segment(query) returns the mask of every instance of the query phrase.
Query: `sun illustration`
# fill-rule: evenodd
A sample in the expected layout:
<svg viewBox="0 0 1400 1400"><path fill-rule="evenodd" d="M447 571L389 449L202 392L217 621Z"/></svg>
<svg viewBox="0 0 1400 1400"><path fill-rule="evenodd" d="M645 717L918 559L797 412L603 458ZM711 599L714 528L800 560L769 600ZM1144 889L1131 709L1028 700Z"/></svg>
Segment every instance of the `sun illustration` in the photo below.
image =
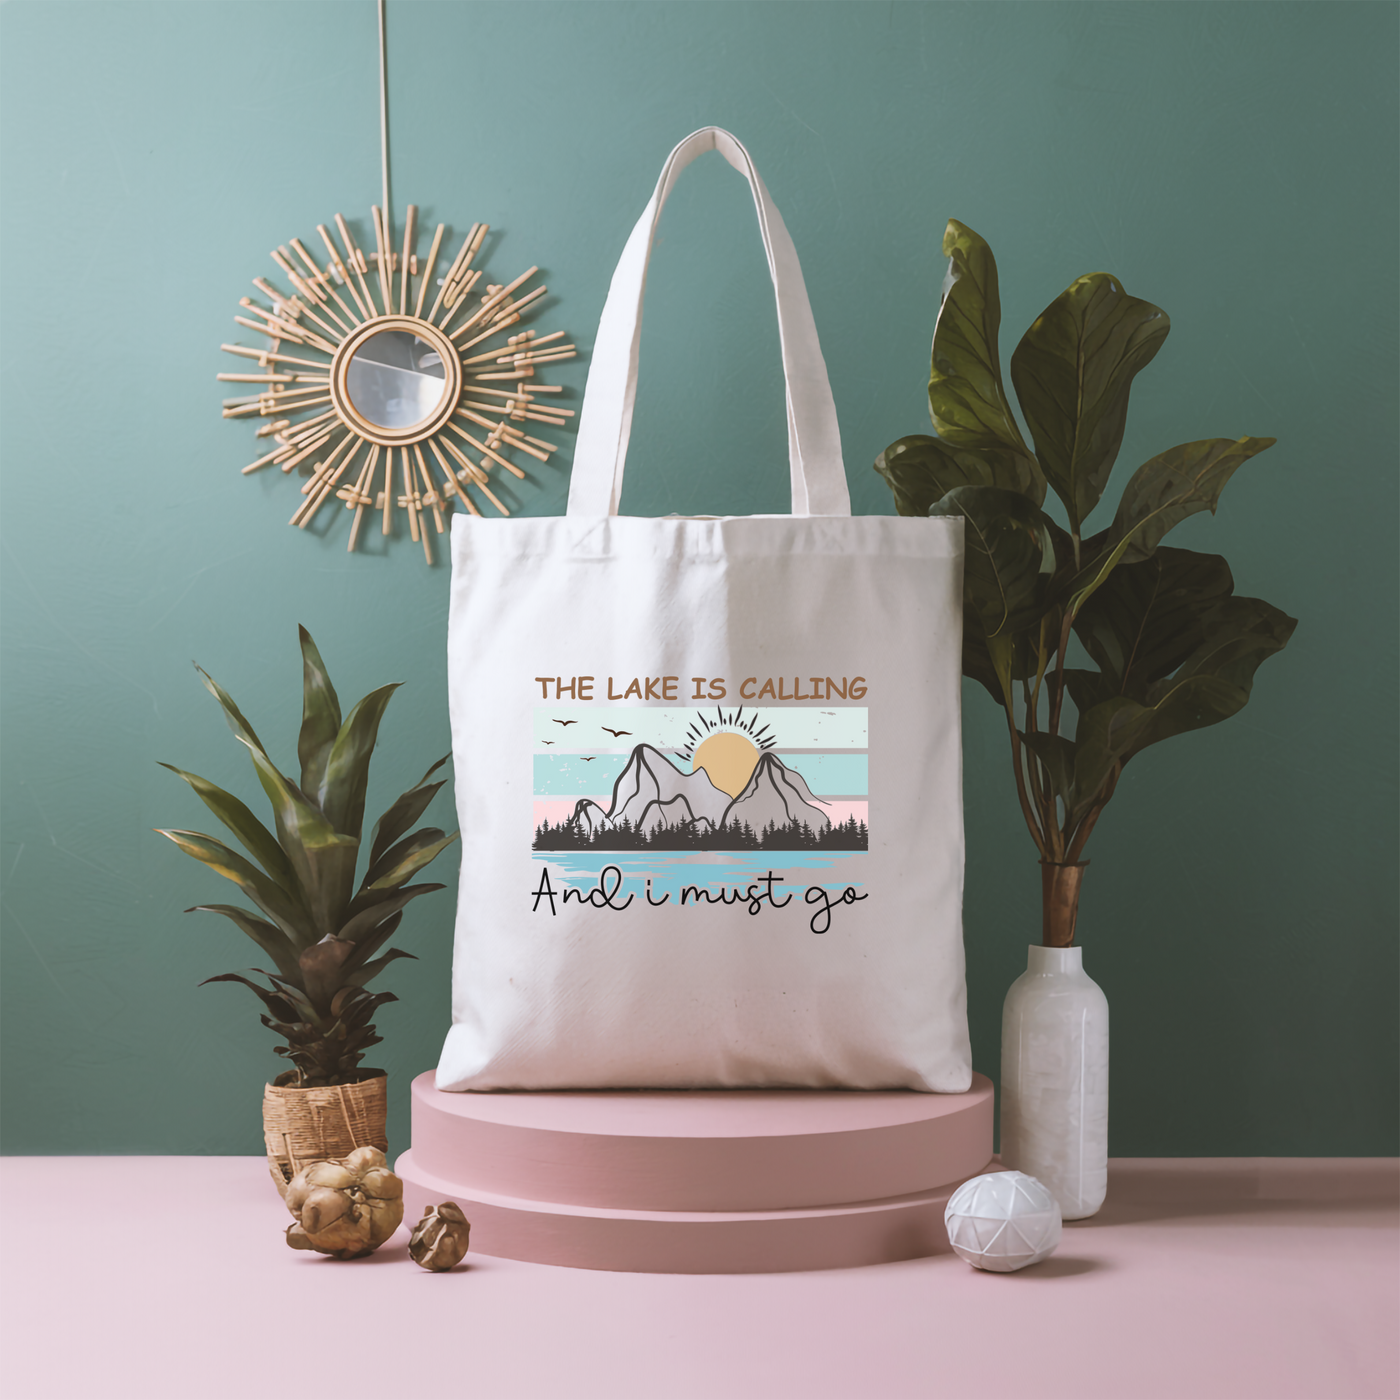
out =
<svg viewBox="0 0 1400 1400"><path fill-rule="evenodd" d="M454 506L479 516L476 496L503 515L510 513L490 482L497 468L523 480L516 454L544 463L557 446L536 436L536 424L561 427L574 415L551 398L563 389L536 381L537 368L575 356L563 333L505 332L538 309L547 289L519 290L540 269L533 267L507 284L475 290L484 272L472 266L488 231L485 224L472 224L454 257L444 243L445 225L438 224L425 259L418 255L417 208L409 205L400 245L377 205L372 211L375 252L362 252L341 215L334 217L338 241L324 224L316 227L325 256L294 239L271 253L283 285L252 279L262 301L244 296L237 324L268 339L266 347L225 344L222 349L244 360L243 372L220 373L219 379L255 387L252 393L224 402L224 417L263 419L256 435L272 447L242 469L247 474L276 463L285 474L300 469L302 501L288 523L305 529L332 498L354 513L348 548L355 549L367 514L378 515L381 534L392 535L395 508L405 511L410 534L431 564L430 533L444 534Z"/></svg>
<svg viewBox="0 0 1400 1400"><path fill-rule="evenodd" d="M691 760L693 773L703 769L716 788L736 798L742 793L752 775L762 751L772 747L775 742L768 725L758 726L757 715L743 720L742 709L727 715L718 709L714 720L703 714L697 716L688 729L681 756Z"/></svg>

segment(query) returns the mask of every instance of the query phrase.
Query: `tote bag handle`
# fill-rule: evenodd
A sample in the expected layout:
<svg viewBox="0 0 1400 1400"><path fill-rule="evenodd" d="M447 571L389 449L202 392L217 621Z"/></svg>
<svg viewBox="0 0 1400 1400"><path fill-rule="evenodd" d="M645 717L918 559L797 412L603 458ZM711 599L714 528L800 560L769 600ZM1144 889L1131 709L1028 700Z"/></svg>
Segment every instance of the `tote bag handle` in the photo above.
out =
<svg viewBox="0 0 1400 1400"><path fill-rule="evenodd" d="M653 195L628 240L612 280L599 325L581 411L567 510L570 516L617 515L637 386L642 307L649 257L662 208L680 172L698 155L714 148L750 183L776 298L785 381L793 515L850 516L850 506L833 399L798 258L790 236L746 149L730 132L708 126L688 135L669 155Z"/></svg>

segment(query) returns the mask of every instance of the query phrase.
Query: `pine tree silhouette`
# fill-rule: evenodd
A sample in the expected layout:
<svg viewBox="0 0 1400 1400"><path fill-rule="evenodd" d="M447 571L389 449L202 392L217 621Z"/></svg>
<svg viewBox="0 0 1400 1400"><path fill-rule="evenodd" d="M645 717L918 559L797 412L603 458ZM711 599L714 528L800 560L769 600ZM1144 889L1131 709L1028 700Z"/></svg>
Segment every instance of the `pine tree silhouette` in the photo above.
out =
<svg viewBox="0 0 1400 1400"><path fill-rule="evenodd" d="M852 816L814 831L809 822L795 818L781 827L772 819L757 833L748 821L726 823L716 827L708 821L689 817L673 823L658 822L649 833L628 818L588 831L580 819L572 816L554 825L546 818L535 829L532 847L538 851L586 850L615 851L640 851L648 849L678 851L770 850L774 851L827 850L868 850L869 841L868 825Z"/></svg>

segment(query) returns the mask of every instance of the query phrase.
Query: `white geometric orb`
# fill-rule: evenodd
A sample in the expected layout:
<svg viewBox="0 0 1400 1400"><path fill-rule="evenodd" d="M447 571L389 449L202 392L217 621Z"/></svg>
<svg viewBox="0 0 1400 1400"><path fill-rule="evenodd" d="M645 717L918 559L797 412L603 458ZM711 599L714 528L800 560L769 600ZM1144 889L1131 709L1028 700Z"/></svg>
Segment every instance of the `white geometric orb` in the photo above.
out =
<svg viewBox="0 0 1400 1400"><path fill-rule="evenodd" d="M1039 1180L1016 1170L983 1174L964 1183L950 1198L944 1215L951 1247L964 1261L979 1269L998 1272L1012 1272L1044 1260L1055 1250L1061 1238L1062 1220L1058 1201Z"/></svg>

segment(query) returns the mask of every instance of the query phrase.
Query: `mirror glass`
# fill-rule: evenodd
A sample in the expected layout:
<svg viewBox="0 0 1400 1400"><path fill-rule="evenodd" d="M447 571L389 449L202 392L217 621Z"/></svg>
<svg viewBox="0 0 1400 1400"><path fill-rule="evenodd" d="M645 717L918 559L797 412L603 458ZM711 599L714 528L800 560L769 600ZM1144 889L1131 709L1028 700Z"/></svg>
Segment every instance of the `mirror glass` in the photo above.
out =
<svg viewBox="0 0 1400 1400"><path fill-rule="evenodd" d="M385 429L406 429L428 418L440 405L446 390L444 365L435 347L404 330L384 330L369 338L353 355L346 372L346 391L356 410L370 423Z"/></svg>

